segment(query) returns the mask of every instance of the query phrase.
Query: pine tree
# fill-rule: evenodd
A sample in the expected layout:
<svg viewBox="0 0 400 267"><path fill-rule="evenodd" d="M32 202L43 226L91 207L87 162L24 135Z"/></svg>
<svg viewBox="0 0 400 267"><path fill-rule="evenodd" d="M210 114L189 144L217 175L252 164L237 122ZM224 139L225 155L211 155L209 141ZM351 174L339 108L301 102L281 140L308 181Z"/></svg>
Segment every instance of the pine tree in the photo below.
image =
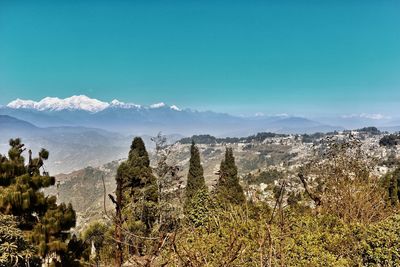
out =
<svg viewBox="0 0 400 267"><path fill-rule="evenodd" d="M25 239L22 231L17 227L18 225L16 218L13 216L0 214L0 266L26 266L25 263L29 262L33 263L32 261L34 254L34 249L32 245Z"/></svg>
<svg viewBox="0 0 400 267"><path fill-rule="evenodd" d="M70 238L69 229L75 226L76 218L75 213L71 205L61 204L57 205L55 196L45 196L41 189L54 185L56 179L50 176L45 171L42 175L39 170L43 165L43 161L47 159L49 155L48 151L42 149L37 158L32 158L32 153L29 149L29 163L25 166L25 160L22 154L25 149L20 139L10 139L10 149L7 157L0 155L0 213L8 215L16 216L18 223L18 228L22 230L29 239L37 248L38 255L43 259L54 253L61 258L68 253L67 243L65 242Z"/></svg>
<svg viewBox="0 0 400 267"><path fill-rule="evenodd" d="M149 157L142 139L136 136L132 143L127 161L121 163L117 171L117 202L120 207L121 217L121 227L137 236L149 236L157 219L158 205L158 197L157 182L155 177L152 173ZM127 248L129 253L141 254L145 251L144 243L140 240L133 238L130 234L119 233L124 235L124 241L131 245ZM119 230L117 228L117 235Z"/></svg>
<svg viewBox="0 0 400 267"><path fill-rule="evenodd" d="M216 193L217 199L223 203L240 204L245 202L245 197L243 189L239 183L238 172L234 157L232 148L227 148L225 154L225 158L221 161L219 173L219 178L216 187Z"/></svg>

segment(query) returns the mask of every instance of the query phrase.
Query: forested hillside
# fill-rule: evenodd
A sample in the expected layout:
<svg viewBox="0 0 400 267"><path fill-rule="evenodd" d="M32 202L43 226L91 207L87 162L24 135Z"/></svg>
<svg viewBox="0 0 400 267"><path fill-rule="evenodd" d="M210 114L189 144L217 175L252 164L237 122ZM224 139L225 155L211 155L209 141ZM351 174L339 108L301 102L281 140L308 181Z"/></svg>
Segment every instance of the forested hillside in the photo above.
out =
<svg viewBox="0 0 400 267"><path fill-rule="evenodd" d="M287 158L280 158L275 154L266 166L249 171L242 161L256 150L271 145L290 146L290 150L296 150L296 143L304 145L301 137L268 134L262 138L253 137L233 142L195 144L196 136L189 145L185 140L172 145L160 134L152 139L156 150L149 155L142 139L138 137L133 140L126 160L113 162L100 168L87 168L55 179L42 169L43 163L52 154L42 149L36 158L30 151L27 161L22 157L25 147L20 139L11 140L9 154L1 157L0 166L1 264L5 266L38 266L42 263L52 266L83 266L90 264L101 266L357 266L395 266L399 264L400 220L398 215L400 176L400 167L395 147L388 148L381 142L382 134L363 129L354 132L305 136L314 140L302 156L297 155ZM209 152L209 148L218 149L220 153ZM212 161L213 168L205 167ZM243 149L250 144L253 149Z"/></svg>

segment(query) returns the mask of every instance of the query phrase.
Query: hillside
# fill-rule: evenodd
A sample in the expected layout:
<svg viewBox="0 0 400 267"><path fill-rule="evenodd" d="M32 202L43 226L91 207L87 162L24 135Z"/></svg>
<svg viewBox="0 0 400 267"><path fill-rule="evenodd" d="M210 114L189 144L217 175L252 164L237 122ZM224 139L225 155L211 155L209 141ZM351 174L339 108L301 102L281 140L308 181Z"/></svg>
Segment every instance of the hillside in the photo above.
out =
<svg viewBox="0 0 400 267"><path fill-rule="evenodd" d="M335 138L339 140L346 140L351 133L346 133L332 133L328 135L321 134L309 135L285 135L269 133L262 133L244 138L216 138L210 135L194 136L193 140L197 141L201 156L206 183L209 188L213 188L218 176L216 175L227 146L233 149L242 183L247 186L247 184L265 189L268 184L270 184L269 190L272 190L274 182L280 177L279 173L295 170L308 159L317 147L324 149L324 138ZM61 201L72 202L79 215L80 222L85 223L94 216L98 218L103 211L103 192L102 176L105 181L107 194L115 192L115 176L118 162L114 161L97 168L88 167L72 173L60 175L56 177L59 182L59 188L48 191L54 194L58 193ZM392 148L379 146L379 140L386 135L365 128L355 132L363 141L363 150L375 157L385 158L391 154ZM185 183L189 165L190 141L187 137L172 145L172 151L169 157L169 162L181 167L179 174L182 178L183 183ZM151 164L156 165L154 154L150 152ZM294 175L293 186L299 186L299 180ZM106 208L112 208L111 201L107 197L106 202ZM254 175L246 180L249 173ZM272 191L266 191L266 194L272 194Z"/></svg>
<svg viewBox="0 0 400 267"><path fill-rule="evenodd" d="M65 172L69 172L83 168L86 166L98 166L124 156L129 146L130 138L119 134L99 129L83 127L67 127L63 126L57 127L38 127L31 123L5 115L0 115L0 153L6 153L8 149L8 140L17 137L21 138L25 144L31 148L34 152L44 148L48 149L51 154L51 159L45 166L47 170L54 174Z"/></svg>

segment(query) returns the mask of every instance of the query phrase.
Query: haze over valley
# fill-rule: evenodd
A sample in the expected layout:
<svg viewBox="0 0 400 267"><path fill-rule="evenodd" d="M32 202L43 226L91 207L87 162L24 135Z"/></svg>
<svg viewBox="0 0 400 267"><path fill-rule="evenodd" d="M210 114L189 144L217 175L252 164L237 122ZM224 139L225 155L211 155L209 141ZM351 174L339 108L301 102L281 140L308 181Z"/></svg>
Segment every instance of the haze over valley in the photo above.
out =
<svg viewBox="0 0 400 267"><path fill-rule="evenodd" d="M17 99L0 108L0 153L5 153L8 148L8 140L16 136L21 137L32 150L37 151L44 146L53 152L51 159L47 164L47 169L53 173L66 173L89 166L97 166L126 157L132 136L142 136L150 150L155 147L149 139L161 132L167 136L170 144L182 138L198 134L208 134L218 137L243 137L252 135L262 132L268 132L290 134L310 134L319 132L323 133L360 128L373 125L384 131L395 131L399 129L396 119L389 119L378 116L368 115L352 116L340 116L321 121L284 114L278 115L258 115L243 117L209 111L199 111L188 109L182 109L174 105L170 106L163 103L158 103L146 106L114 100L108 103L82 95L63 99L47 97L39 101ZM337 126L330 125L329 121L335 122ZM345 127L341 125L353 126L353 128Z"/></svg>

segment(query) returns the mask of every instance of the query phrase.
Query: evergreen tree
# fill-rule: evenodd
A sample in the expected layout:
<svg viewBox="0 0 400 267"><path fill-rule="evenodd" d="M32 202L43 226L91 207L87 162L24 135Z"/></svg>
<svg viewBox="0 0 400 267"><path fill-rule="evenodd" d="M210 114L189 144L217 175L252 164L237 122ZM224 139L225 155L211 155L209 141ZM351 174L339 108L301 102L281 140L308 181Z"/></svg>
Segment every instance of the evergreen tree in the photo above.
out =
<svg viewBox="0 0 400 267"><path fill-rule="evenodd" d="M16 216L18 223L18 228L21 229L28 238L37 248L37 255L43 259L52 255L56 255L61 258L68 253L67 243L65 242L70 238L69 232L70 228L75 226L76 217L72 206L63 204L57 205L55 196L45 196L41 189L54 185L56 179L50 176L45 171L42 175L39 170L43 165L43 161L47 159L49 154L46 150L42 149L37 158L32 158L32 154L29 149L29 162L26 166L22 154L25 149L20 139L10 139L10 149L7 157L0 155L0 213L8 215Z"/></svg>
<svg viewBox="0 0 400 267"><path fill-rule="evenodd" d="M34 256L34 249L30 243L25 239L22 231L17 227L18 225L15 217L10 215L6 215L0 214L0 266L26 266L27 262L33 263L32 260Z"/></svg>
<svg viewBox="0 0 400 267"><path fill-rule="evenodd" d="M400 168L395 169L393 172L388 174L386 179L389 181L387 181L388 185L387 184L388 191L388 195L390 202L392 206L396 206L399 203L400 199L400 189L399 191L400 185Z"/></svg>
<svg viewBox="0 0 400 267"><path fill-rule="evenodd" d="M219 201L223 203L240 204L245 202L245 197L243 189L239 183L238 172L234 157L232 148L227 148L225 154L225 158L221 161L219 173L219 178L216 187L216 195Z"/></svg>
<svg viewBox="0 0 400 267"><path fill-rule="evenodd" d="M192 199L198 191L207 189L205 183L205 181L203 173L203 168L200 161L200 155L199 151L194 142L195 141L192 141L191 150L190 149L191 154L188 174L187 183L185 191L186 200L185 201L185 209L189 206Z"/></svg>
<svg viewBox="0 0 400 267"><path fill-rule="evenodd" d="M137 236L149 236L157 219L158 205L158 195L157 182L155 177L152 173L149 157L142 139L136 136L132 143L127 161L121 163L117 171L117 206L120 205L121 217L121 227ZM129 234L119 233L124 235L124 242L131 245L127 249L129 253L141 254L145 252L145 247L143 242ZM118 240L118 228L117 230L117 238ZM118 209L117 216L118 218Z"/></svg>
<svg viewBox="0 0 400 267"><path fill-rule="evenodd" d="M208 216L209 208L209 196L204 177L203 173L203 168L200 161L200 154L198 149L192 140L191 153L188 176L187 183L185 190L185 197L184 210L186 215L190 222L196 226L200 226L204 223Z"/></svg>
<svg viewBox="0 0 400 267"><path fill-rule="evenodd" d="M109 227L105 224L97 221L92 223L84 230L83 235L83 241L84 239L88 250L92 248L92 243L95 249L95 253L94 255L90 255L90 257L94 259L96 266L100 266L99 265L101 259L100 254L101 256L101 251L104 246L106 242L106 236L108 228Z"/></svg>

